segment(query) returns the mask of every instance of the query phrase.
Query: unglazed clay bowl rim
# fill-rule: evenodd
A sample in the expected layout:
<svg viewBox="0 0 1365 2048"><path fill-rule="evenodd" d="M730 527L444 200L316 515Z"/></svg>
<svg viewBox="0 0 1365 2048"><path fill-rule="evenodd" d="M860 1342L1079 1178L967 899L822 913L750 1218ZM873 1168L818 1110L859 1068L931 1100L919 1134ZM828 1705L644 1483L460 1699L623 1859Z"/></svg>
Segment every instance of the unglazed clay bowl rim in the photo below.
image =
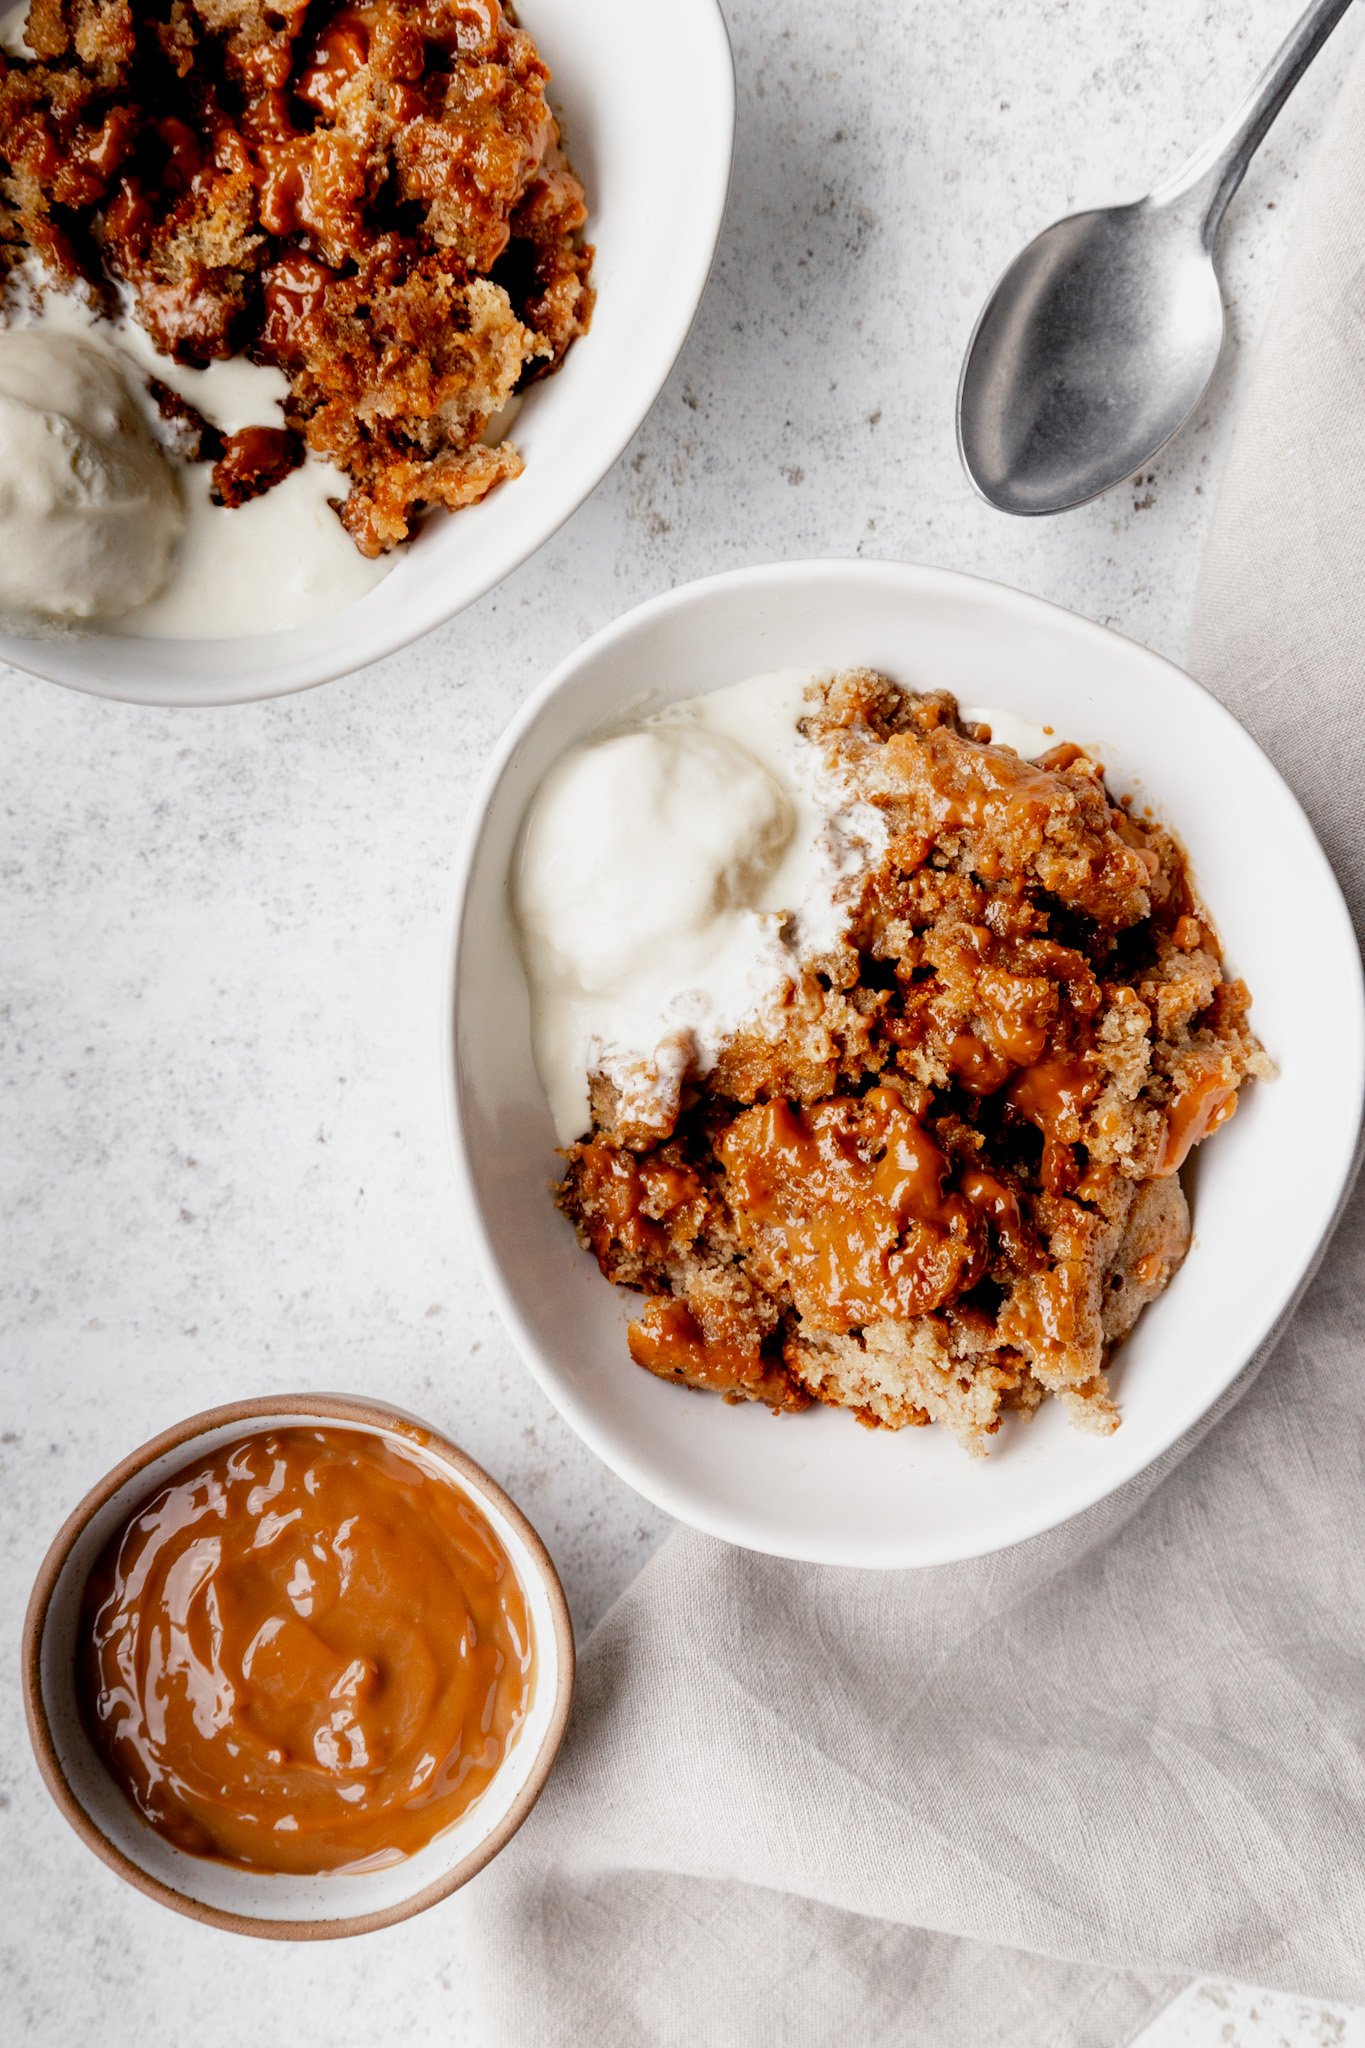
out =
<svg viewBox="0 0 1365 2048"><path fill-rule="evenodd" d="M857 558L759 565L679 587L633 609L575 650L532 696L505 734L476 794L456 868L446 937L441 1054L452 1160L489 1290L528 1367L571 1426L626 1481L674 1517L739 1546L814 1563L889 1569L950 1564L1034 1537L1103 1500L1172 1448L1208 1411L1292 1308L1333 1225L1351 1178L1365 1086L1365 1023L1360 954L1339 886L1298 802L1262 751L1220 704L1172 663L1113 632L1028 594L948 570ZM643 709L783 666L834 667L867 664L914 688L949 687L963 703L1007 710L1099 749L1115 793L1152 803L1183 838L1233 971L1248 980L1254 1023L1281 1072L1274 1082L1253 1084L1236 1115L1198 1155L1193 1175L1194 1248L1167 1290L1139 1319L1113 1374L1123 1425L1107 1438L1068 1428L1058 1402L1046 1401L1031 1426L1007 1417L987 1459L969 1459L942 1428L867 1431L830 1408L777 1418L656 1380L629 1362L624 1330L641 1297L611 1288L549 1199L559 1168L548 1106L534 1069L509 884L521 818L542 775L569 747Z"/></svg>
<svg viewBox="0 0 1365 2048"><path fill-rule="evenodd" d="M40 678L109 699L160 706L219 706L271 699L317 686L393 655L481 599L540 549L592 493L629 443L664 387L692 326L710 275L728 197L735 128L735 79L727 28L718 0L673 0L671 7L638 7L633 0L526 0L521 15L552 70L548 98L562 122L569 155L585 184L589 211L584 237L595 246L595 318L554 375L531 386L511 433L526 462L523 473L470 508L429 518L390 575L352 604L301 626L232 639L165 640L87 629L37 639L0 629L0 660Z"/></svg>
<svg viewBox="0 0 1365 2048"><path fill-rule="evenodd" d="M386 1927L430 1908L465 1884L501 1850L525 1820L544 1787L567 1726L574 1686L575 1648L569 1609L554 1565L537 1531L499 1485L463 1450L418 1418L387 1404L349 1395L299 1394L234 1401L188 1417L129 1454L88 1492L54 1538L32 1588L22 1634L22 1669L25 1715L39 1772L58 1809L85 1845L121 1878L161 1904L204 1924L239 1934L284 1941L314 1941L358 1935ZM135 1483L149 1467L179 1451L187 1461L201 1440L314 1421L337 1423L392 1438L446 1468L461 1488L513 1534L519 1577L535 1579L524 1588L531 1609L538 1591L548 1608L549 1629L532 1619L538 1668L543 1670L547 1647L553 1654L552 1692L538 1739L515 1795L490 1825L441 1873L412 1893L372 1910L317 1917L275 1918L204 1902L149 1871L109 1837L73 1783L52 1724L57 1712L43 1673L44 1642L59 1597L78 1599L89 1565L80 1573L80 1586L62 1587L68 1559L97 1516L120 1496L118 1516L131 1511L141 1496ZM112 1805L125 1838L165 1861L168 1846L126 1805L83 1732L82 1768L100 1773L101 1796ZM281 1881L219 1865L171 1851L169 1860L210 1873L230 1887L243 1878L242 1888ZM449 1833L454 1835L495 1791L498 1777ZM74 1726L74 1670L70 1671L65 1720ZM366 1876L317 1879L320 1888L332 1883L365 1884ZM419 1854L427 1858L449 1837L440 1835ZM501 1769L520 1768L516 1745ZM383 1874L401 1879L402 1864Z"/></svg>

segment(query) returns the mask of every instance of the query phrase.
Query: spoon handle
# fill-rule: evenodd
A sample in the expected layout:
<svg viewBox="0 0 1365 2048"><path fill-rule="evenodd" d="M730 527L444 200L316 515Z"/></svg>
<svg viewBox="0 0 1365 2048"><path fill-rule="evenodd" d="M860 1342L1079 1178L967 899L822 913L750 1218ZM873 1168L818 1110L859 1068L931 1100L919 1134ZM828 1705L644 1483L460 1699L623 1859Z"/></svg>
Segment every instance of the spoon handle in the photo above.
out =
<svg viewBox="0 0 1365 2048"><path fill-rule="evenodd" d="M1154 204L1171 205L1188 199L1201 215L1204 246L1211 248L1227 207L1240 184L1251 159L1298 82L1351 4L1351 0L1313 0L1241 105L1180 172L1151 193Z"/></svg>

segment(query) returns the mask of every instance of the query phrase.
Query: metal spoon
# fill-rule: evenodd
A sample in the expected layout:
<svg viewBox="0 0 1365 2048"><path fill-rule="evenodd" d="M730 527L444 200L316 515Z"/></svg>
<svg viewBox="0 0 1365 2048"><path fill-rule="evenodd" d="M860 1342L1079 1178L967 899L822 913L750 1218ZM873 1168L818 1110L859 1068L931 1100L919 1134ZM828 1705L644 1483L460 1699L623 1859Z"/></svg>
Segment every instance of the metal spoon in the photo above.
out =
<svg viewBox="0 0 1365 2048"><path fill-rule="evenodd" d="M1314 0L1245 101L1182 172L1136 203L1077 214L1052 224L1013 261L985 305L966 354L958 395L958 445L969 478L990 504L1014 514L1033 515L1069 510L1112 488L1150 461L1193 411L1215 369L1224 336L1224 310L1212 253L1219 225L1253 155L1303 73L1346 11L1351 0Z"/></svg>

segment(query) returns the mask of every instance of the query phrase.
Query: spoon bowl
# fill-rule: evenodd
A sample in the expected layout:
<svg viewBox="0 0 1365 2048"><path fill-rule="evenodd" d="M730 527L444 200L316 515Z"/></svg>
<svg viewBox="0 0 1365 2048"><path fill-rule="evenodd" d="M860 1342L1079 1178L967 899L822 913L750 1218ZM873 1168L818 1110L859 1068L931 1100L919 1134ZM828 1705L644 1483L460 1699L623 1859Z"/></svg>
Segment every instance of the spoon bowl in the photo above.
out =
<svg viewBox="0 0 1365 2048"><path fill-rule="evenodd" d="M1176 432L1197 404L1216 366L1225 331L1220 286L1198 228L1186 210L1146 201L1070 216L1047 229L1014 260L983 311L965 361L959 403L959 446L967 472L989 503L1019 516L1052 513L1080 505L1144 466Z"/></svg>
<svg viewBox="0 0 1365 2048"><path fill-rule="evenodd" d="M1224 337L1224 309L1212 253L1218 227L1256 149L1297 82L1349 5L1351 0L1314 0L1247 99L1180 175L1141 201L1064 217L1040 234L1009 266L982 311L966 354L958 394L957 427L960 456L972 484L994 507L1029 517L1073 509L1117 485L1151 460L1190 417L1215 370Z"/></svg>

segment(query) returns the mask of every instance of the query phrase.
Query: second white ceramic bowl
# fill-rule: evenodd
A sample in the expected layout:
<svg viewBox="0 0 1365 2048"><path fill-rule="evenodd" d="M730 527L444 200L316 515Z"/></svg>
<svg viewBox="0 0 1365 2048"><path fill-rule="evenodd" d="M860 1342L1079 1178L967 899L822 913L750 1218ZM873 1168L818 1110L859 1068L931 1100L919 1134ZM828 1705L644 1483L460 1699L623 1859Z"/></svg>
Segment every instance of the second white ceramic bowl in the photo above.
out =
<svg viewBox="0 0 1365 2048"><path fill-rule="evenodd" d="M637 429L665 382L693 320L707 280L725 208L734 133L734 77L727 32L716 0L524 0L518 12L553 72L549 98L562 119L567 147L587 190L597 303L592 326L555 375L532 387L513 431L525 472L471 509L432 518L392 573L358 603L305 627L227 641L167 641L92 632L40 641L0 631L0 661L101 696L170 706L240 703L301 690L374 662L419 637L478 599L540 547L595 488Z"/></svg>
<svg viewBox="0 0 1365 2048"><path fill-rule="evenodd" d="M944 571L857 560L753 568L687 586L640 607L579 648L543 686L507 733L477 798L453 906L447 967L446 1088L456 1171L470 1201L489 1285L527 1363L571 1425L623 1477L672 1515L743 1546L811 1561L883 1567L945 1563L1013 1543L1075 1515L1146 1466L1204 1414L1290 1304L1335 1216L1350 1171L1361 1114L1365 1037L1360 958L1341 893L1300 807L1270 763L1226 711L1175 666L1109 631L1018 592ZM509 906L508 869L525 807L545 770L568 748L642 703L673 701L779 667L873 665L907 687L948 687L963 703L1005 709L1100 749L1113 790L1153 804L1181 835L1232 966L1254 992L1253 1022L1281 1073L1249 1089L1236 1117L1196 1158L1193 1250L1166 1294L1144 1313L1114 1373L1124 1422L1111 1438L1078 1433L1049 1402L1030 1426L1008 1422L988 1460L970 1461L944 1429L868 1432L829 1408L775 1419L761 1406L735 1408L655 1379L628 1360L624 1327L640 1301L609 1286L549 1200L557 1169L552 1121L531 1058L527 998Z"/></svg>

